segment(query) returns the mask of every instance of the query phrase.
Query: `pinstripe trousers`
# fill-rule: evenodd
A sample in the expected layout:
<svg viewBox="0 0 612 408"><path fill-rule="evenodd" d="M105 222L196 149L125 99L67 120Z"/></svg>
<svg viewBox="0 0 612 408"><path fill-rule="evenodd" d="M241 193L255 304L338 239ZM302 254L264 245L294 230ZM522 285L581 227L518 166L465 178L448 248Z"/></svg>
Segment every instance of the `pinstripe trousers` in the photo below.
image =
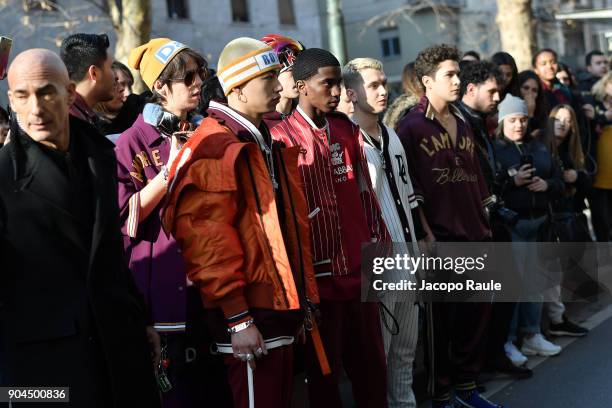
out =
<svg viewBox="0 0 612 408"><path fill-rule="evenodd" d="M415 303L415 293L411 291L387 291L381 301L389 312L381 308L381 320L383 339L387 365L387 390L389 408L416 408L416 399L412 388L413 372L413 366L418 338L418 307ZM397 322L397 326L389 314L390 312Z"/></svg>

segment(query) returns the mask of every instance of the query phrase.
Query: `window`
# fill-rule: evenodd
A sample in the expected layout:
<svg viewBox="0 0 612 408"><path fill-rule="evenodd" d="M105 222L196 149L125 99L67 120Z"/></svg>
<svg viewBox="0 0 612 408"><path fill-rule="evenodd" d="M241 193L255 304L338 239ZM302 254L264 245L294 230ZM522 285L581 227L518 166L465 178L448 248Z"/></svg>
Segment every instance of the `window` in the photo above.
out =
<svg viewBox="0 0 612 408"><path fill-rule="evenodd" d="M248 10L248 0L231 0L232 12L232 18L233 22L249 22L250 18Z"/></svg>
<svg viewBox="0 0 612 408"><path fill-rule="evenodd" d="M57 0L23 0L22 4L23 8L26 13L34 11L57 11Z"/></svg>
<svg viewBox="0 0 612 408"><path fill-rule="evenodd" d="M295 25L295 17L293 5L293 0L278 0L278 9L279 13L280 23L286 25Z"/></svg>
<svg viewBox="0 0 612 408"><path fill-rule="evenodd" d="M185 0L166 0L167 4L168 16L171 19L185 19L189 18L188 8Z"/></svg>
<svg viewBox="0 0 612 408"><path fill-rule="evenodd" d="M401 55L401 49L400 45L399 32L397 27L382 29L379 32L381 40L381 49L383 58L390 58L397 57Z"/></svg>

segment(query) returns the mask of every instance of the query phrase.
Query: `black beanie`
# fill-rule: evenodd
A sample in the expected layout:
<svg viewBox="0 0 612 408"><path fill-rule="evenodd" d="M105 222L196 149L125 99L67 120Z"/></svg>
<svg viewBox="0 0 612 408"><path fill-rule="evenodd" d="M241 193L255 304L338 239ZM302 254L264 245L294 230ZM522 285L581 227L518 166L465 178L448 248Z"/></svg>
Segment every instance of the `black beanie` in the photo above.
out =
<svg viewBox="0 0 612 408"><path fill-rule="evenodd" d="M301 52L297 57L292 69L293 77L295 81L302 80L306 80L313 76L317 73L319 68L328 67L340 67L340 63L333 54L326 50L318 48L308 48Z"/></svg>

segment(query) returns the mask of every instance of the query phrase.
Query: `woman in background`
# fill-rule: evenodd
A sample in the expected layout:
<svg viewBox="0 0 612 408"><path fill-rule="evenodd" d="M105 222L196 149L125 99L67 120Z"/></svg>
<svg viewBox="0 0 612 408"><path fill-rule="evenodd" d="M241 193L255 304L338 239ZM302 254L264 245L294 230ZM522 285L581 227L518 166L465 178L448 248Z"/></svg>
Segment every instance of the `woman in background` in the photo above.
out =
<svg viewBox="0 0 612 408"><path fill-rule="evenodd" d="M528 133L528 105L521 99L508 93L499 106L499 118L498 137L494 144L495 153L500 166L500 171L509 176L508 182L503 186L501 195L506 207L518 213L518 222L511 228L512 242L523 243L534 243L540 240L540 229L548 219L550 201L559 196L564 188L560 172L551 154L542 142ZM521 293L522 301L517 304L510 328L508 341L505 346L507 356L515 365L520 366L526 363L528 355L552 356L560 353L562 348L550 342L541 334L542 300L541 291L524 285ZM538 264L538 253L535 244L519 244L514 246L515 258L524 262L517 262L522 282L530 282L539 275L538 270L534 270ZM514 345L520 333L524 335L521 351Z"/></svg>
<svg viewBox="0 0 612 408"><path fill-rule="evenodd" d="M592 179L585 166L586 161L581 142L581 137L576 114L572 107L568 105L559 105L550 112L545 137L545 144L561 168L565 188L560 197L552 202L552 211L555 222L559 225L563 225L559 238L561 242L587 242L591 241L586 218L583 212L585 208L585 198L591 187ZM588 330L570 321L565 314L565 307L561 300L561 286L557 285L550 290L550 301L546 303L546 309L551 322L548 332L553 335L578 337L586 335ZM561 258L561 270L566 274L572 271L574 262L570 262L568 258ZM570 253L564 252L564 256L573 256L577 259L581 258L581 253ZM581 251L581 245L566 249L572 251Z"/></svg>
<svg viewBox="0 0 612 408"><path fill-rule="evenodd" d="M180 136L196 127L189 121L199 108L202 83L207 77L207 63L203 57L184 45L166 38L158 38L132 50L129 59L130 65L137 70L152 93L150 100L131 127L120 135L115 148L118 170L118 192L120 213L129 268L139 290L147 302L154 327L160 336L162 344L162 364L156 369L164 406L170 408L182 408L204 406L202 388L212 383L205 380L205 373L200 366L204 354L197 332L201 300L197 289L188 281L182 253L174 237L165 233L162 228L161 215L168 189L168 173L183 141ZM173 51L163 64L159 63L158 54L163 49Z"/></svg>
<svg viewBox="0 0 612 408"><path fill-rule="evenodd" d="M417 105L421 97L424 93L424 90L416 73L414 67L414 62L410 62L404 66L402 77L402 87L404 93L396 98L387 109L382 122L387 126L396 129L397 125L402 118L409 112L411 108Z"/></svg>
<svg viewBox="0 0 612 408"><path fill-rule="evenodd" d="M503 100L508 93L520 97L518 79L518 71L516 63L513 57L509 53L503 52L498 52L491 57L491 61L497 65L505 81L504 82L502 90L500 92L500 98Z"/></svg>
<svg viewBox="0 0 612 408"><path fill-rule="evenodd" d="M542 86L536 73L529 70L521 72L518 77L518 81L520 96L525 102L527 106L529 120L528 125L527 133L531 136L536 138L542 135L547 125L547 112L549 111L547 102L542 91Z"/></svg>

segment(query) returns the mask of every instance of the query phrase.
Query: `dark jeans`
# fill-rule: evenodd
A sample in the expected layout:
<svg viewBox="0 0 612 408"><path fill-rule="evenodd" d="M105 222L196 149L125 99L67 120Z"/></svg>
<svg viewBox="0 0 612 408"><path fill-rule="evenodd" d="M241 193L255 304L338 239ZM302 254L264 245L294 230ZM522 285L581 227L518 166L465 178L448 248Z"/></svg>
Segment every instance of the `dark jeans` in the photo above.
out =
<svg viewBox="0 0 612 408"><path fill-rule="evenodd" d="M497 302L492 305L491 317L489 325L486 359L485 363L494 365L505 356L504 346L508 339L510 326L516 306L516 302Z"/></svg>
<svg viewBox="0 0 612 408"><path fill-rule="evenodd" d="M492 304L491 315L488 330L488 338L486 350L485 364L495 365L501 359L505 357L505 351L504 346L508 338L510 326L516 305L516 302L497 302ZM512 238L510 228L505 224L499 220L494 219L492 222L493 242L510 242ZM516 270L516 266L512 269Z"/></svg>

